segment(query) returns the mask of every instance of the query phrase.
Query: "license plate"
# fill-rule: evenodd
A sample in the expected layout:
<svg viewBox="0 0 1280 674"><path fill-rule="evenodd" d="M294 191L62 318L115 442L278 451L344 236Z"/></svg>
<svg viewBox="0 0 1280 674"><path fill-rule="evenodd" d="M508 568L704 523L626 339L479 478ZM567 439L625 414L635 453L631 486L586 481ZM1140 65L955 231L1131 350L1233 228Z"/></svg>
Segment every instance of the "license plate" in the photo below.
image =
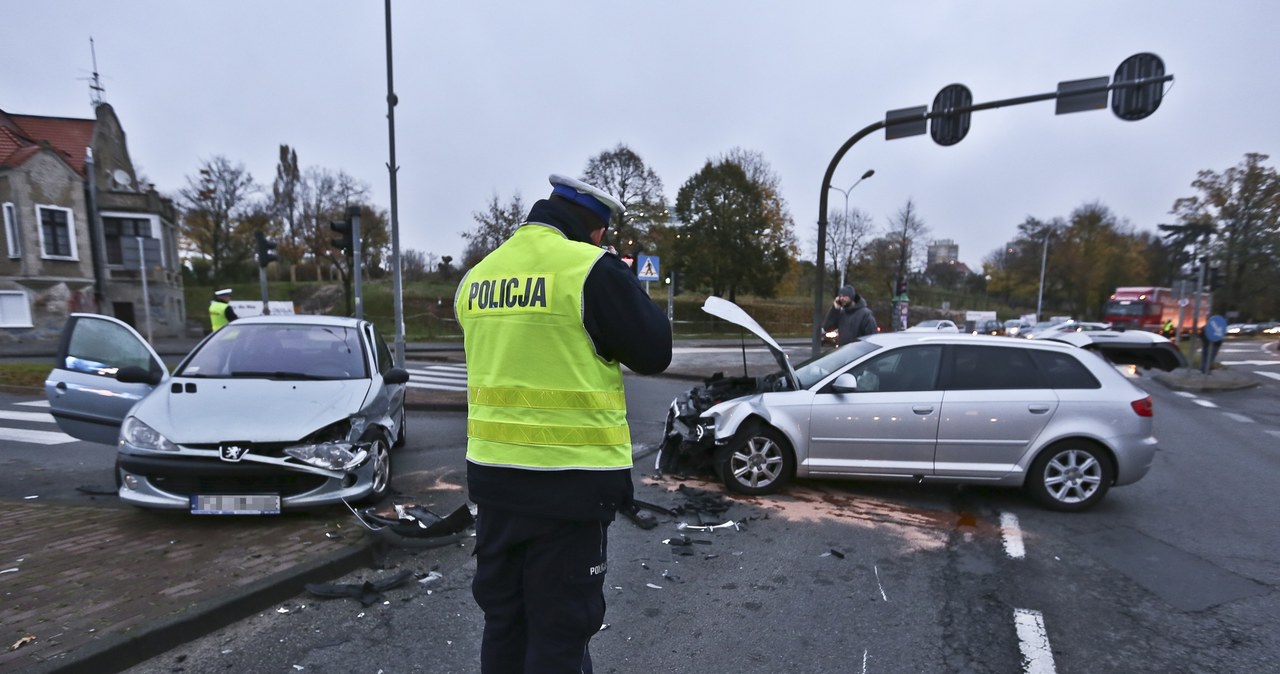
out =
<svg viewBox="0 0 1280 674"><path fill-rule="evenodd" d="M195 495L190 497L191 501L191 513L205 515L271 515L280 514L280 495Z"/></svg>

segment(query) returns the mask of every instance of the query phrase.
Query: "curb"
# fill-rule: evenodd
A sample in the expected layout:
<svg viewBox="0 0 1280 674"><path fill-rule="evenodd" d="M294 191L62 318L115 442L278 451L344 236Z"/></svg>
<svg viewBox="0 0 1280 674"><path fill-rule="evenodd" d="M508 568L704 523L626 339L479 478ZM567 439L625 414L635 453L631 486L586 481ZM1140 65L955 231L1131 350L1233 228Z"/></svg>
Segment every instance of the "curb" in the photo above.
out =
<svg viewBox="0 0 1280 674"><path fill-rule="evenodd" d="M239 588L232 594L201 602L173 617L142 624L136 632L106 639L97 644L73 651L61 657L56 657L27 670L33 674L97 674L103 672L120 671L169 651L177 646L208 634L276 604L303 593L307 583L330 580L355 570L372 562L372 550L369 538L362 535L362 542L327 557L277 572L271 576Z"/></svg>

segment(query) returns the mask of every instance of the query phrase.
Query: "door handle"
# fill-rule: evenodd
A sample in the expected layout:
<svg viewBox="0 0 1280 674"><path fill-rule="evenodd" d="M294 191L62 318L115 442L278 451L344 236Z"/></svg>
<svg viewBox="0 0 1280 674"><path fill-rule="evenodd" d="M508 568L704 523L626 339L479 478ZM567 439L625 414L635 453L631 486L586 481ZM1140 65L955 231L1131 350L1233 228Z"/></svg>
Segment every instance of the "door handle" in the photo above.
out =
<svg viewBox="0 0 1280 674"><path fill-rule="evenodd" d="M65 382L58 382L55 387L59 396L64 395L67 391L68 387Z"/></svg>
<svg viewBox="0 0 1280 674"><path fill-rule="evenodd" d="M1042 414L1047 412L1051 409L1049 405L1039 404L1033 404L1028 406L1029 411L1034 414Z"/></svg>
<svg viewBox="0 0 1280 674"><path fill-rule="evenodd" d="M935 409L931 406L913 406L913 412L918 414L925 415L931 414Z"/></svg>

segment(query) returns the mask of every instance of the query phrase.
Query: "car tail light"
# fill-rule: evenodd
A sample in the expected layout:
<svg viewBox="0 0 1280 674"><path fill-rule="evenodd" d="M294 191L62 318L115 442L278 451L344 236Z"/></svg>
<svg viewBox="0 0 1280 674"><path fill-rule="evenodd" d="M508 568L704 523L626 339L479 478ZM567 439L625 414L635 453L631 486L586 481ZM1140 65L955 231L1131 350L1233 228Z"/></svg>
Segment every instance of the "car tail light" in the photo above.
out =
<svg viewBox="0 0 1280 674"><path fill-rule="evenodd" d="M1131 406L1137 415L1143 417L1153 417L1153 401L1150 395L1145 397L1131 402Z"/></svg>

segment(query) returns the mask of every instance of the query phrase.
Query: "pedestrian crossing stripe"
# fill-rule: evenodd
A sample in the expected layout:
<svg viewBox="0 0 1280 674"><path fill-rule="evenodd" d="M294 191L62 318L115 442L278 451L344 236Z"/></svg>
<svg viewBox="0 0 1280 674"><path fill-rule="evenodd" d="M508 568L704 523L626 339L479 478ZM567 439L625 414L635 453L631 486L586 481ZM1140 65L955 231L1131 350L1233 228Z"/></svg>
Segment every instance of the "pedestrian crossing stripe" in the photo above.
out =
<svg viewBox="0 0 1280 674"><path fill-rule="evenodd" d="M72 437L60 432L23 429L15 428L0 428L0 440L21 442L46 445L63 444L77 441Z"/></svg>

